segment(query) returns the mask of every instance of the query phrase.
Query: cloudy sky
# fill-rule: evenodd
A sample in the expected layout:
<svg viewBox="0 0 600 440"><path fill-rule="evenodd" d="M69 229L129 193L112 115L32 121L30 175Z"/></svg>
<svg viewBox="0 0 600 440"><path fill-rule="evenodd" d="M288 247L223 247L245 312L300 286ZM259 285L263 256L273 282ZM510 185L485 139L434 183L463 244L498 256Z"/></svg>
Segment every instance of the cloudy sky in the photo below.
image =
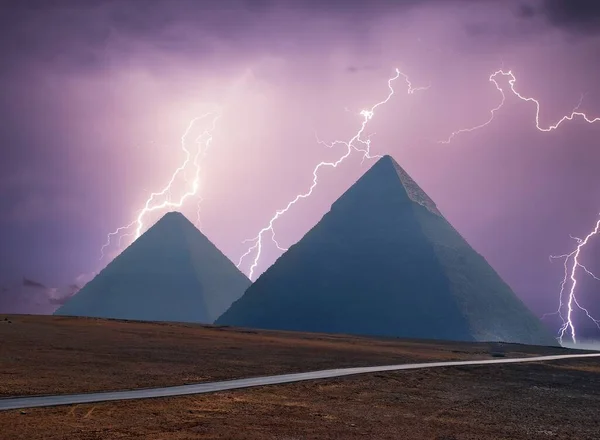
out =
<svg viewBox="0 0 600 440"><path fill-rule="evenodd" d="M549 126L576 107L592 117L600 116L600 87L597 76L600 60L600 4L593 0L510 1L506 0L352 1L133 0L47 1L7 1L0 19L0 284L0 307L13 310L25 294L13 294L22 277L56 288L70 285L101 269L119 251L118 240L112 242L103 261L100 252L108 233L133 220L151 192L160 191L184 159L180 138L192 119L208 111L221 110L209 152L203 158L198 197L189 198L181 210L195 222L199 199L202 231L235 263L248 247L242 240L252 237L297 194L310 188L313 168L321 161L334 161L344 153L344 146L326 147L315 141L349 140L361 126L360 112L387 97L387 82L398 67L416 87L430 87L410 95L401 79L393 83L395 96L378 109L368 126L373 154L391 154L436 202L445 216L492 265L538 315L556 310L563 264L547 257L572 251L577 244L569 235L583 237L593 228L600 212L600 124L588 124L577 118L548 133L535 129L536 106L510 95L508 77L497 76L499 86L507 91L505 104L485 128L455 136L448 145L438 143L454 131L483 124L503 97L488 77L498 69L513 70L518 92L541 101L540 126ZM355 153L335 169L322 169L313 196L298 203L274 225L281 246L293 245L328 209L331 203L373 163ZM591 277L580 277L579 301L600 316L600 289ZM600 271L600 246L592 242L581 255L588 269ZM282 253L269 241L263 250L256 274L263 271ZM576 315L582 332L595 336L593 322ZM181 180L170 194L174 199L186 186ZM144 219L149 225L163 213L157 211ZM247 273L251 262L248 258L240 268ZM53 311L57 299L41 310ZM558 321L546 321L556 329Z"/></svg>

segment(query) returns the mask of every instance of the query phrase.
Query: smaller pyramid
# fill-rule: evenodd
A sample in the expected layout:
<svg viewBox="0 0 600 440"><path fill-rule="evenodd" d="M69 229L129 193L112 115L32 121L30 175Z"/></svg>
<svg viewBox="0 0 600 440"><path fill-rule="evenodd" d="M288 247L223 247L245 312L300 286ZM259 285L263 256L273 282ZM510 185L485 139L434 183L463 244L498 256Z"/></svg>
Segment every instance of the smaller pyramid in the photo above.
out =
<svg viewBox="0 0 600 440"><path fill-rule="evenodd" d="M92 280L55 312L55 315L66 315L136 320L211 323L239 298L252 282L180 212L170 212L165 215L116 258Z"/></svg>

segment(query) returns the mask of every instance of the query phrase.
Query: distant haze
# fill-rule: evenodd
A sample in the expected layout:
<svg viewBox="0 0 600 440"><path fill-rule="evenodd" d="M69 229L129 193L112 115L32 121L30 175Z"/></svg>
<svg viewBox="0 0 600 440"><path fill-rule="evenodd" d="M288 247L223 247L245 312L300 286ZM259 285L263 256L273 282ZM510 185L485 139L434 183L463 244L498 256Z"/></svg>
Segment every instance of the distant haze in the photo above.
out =
<svg viewBox="0 0 600 440"><path fill-rule="evenodd" d="M562 344L564 347L571 348L575 348L584 350L599 351L600 351L600 341L596 340L583 340L585 341L578 341L577 345L571 342L566 342L566 341Z"/></svg>

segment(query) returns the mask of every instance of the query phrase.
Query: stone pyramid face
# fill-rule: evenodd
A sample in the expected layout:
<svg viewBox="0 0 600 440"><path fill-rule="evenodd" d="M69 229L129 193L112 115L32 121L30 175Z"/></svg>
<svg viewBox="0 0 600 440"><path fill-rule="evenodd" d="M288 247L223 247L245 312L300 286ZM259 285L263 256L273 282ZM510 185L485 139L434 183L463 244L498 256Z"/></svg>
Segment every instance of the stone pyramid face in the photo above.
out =
<svg viewBox="0 0 600 440"><path fill-rule="evenodd" d="M211 323L239 298L252 282L196 228L180 213L172 212L167 214L115 259L91 281L57 310L54 314L138 320L167 321Z"/></svg>
<svg viewBox="0 0 600 440"><path fill-rule="evenodd" d="M217 324L274 329L468 341L501 341L548 345L556 345L556 341L485 260L460 235L444 218L434 203L391 157L384 156L335 202L321 221L283 255L217 320Z"/></svg>

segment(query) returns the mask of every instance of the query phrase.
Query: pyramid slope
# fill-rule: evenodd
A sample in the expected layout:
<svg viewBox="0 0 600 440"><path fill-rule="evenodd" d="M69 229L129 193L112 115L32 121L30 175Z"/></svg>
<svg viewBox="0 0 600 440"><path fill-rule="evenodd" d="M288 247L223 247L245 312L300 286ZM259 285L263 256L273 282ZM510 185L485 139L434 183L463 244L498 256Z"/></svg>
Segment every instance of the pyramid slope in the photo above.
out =
<svg viewBox="0 0 600 440"><path fill-rule="evenodd" d="M239 298L252 282L198 230L181 213L172 212L165 215L59 309L54 314L138 320L167 321L211 323Z"/></svg>
<svg viewBox="0 0 600 440"><path fill-rule="evenodd" d="M483 258L472 248L444 218L433 202L391 157L387 156L380 160L338 199L318 224L276 261L215 323L263 328L469 341L502 341L556 346L556 341Z"/></svg>

